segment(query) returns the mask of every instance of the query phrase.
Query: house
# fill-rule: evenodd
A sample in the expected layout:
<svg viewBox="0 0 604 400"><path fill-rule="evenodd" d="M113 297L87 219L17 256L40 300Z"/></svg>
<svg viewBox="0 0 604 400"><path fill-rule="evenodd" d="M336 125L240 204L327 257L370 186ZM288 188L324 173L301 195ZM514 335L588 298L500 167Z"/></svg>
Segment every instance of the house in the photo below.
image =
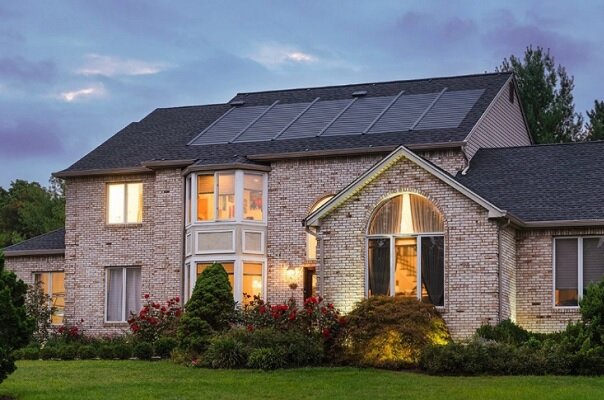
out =
<svg viewBox="0 0 604 400"><path fill-rule="evenodd" d="M544 332L558 330L579 317L578 302L587 284L604 276L604 143L532 145L513 74L498 73L238 94L226 104L157 109L138 122L133 122L69 168L54 174L66 181L66 223L63 229L5 248L6 264L26 282L40 281L59 307L53 322L83 320L88 333L123 332L130 312L139 310L145 292L159 300L178 295L188 299L198 275L212 262L222 262L229 275L236 302L248 302L246 295L259 295L274 303L319 293L346 313L364 297L381 294L410 296L436 305L441 311L454 337L468 337L477 327L510 318L530 330Z"/></svg>

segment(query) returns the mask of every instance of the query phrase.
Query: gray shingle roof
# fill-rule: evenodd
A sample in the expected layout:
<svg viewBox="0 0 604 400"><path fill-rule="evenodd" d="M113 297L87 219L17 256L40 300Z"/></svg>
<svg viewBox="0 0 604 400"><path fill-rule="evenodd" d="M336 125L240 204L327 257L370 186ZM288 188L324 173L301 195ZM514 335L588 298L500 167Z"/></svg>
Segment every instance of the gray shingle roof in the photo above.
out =
<svg viewBox="0 0 604 400"><path fill-rule="evenodd" d="M129 125L71 166L62 172L120 168L139 167L143 161L160 160L193 159L200 165L252 162L247 156L258 154L279 154L297 152L346 149L385 146L397 146L403 144L408 146L441 143L457 143L463 141L501 88L510 77L508 73L487 74L405 81L259 92L238 94L231 101L244 101L244 107L272 104L278 99L281 104L310 102L319 96L323 100L351 99L354 91L367 91L365 97L394 96L404 90L406 95L440 92L445 87L448 91L469 90L483 90L482 94L457 127L378 133L363 135L339 135L256 142L243 142L189 146L189 142L233 106L225 104L157 109L140 121Z"/></svg>
<svg viewBox="0 0 604 400"><path fill-rule="evenodd" d="M473 158L467 175L457 174L456 180L490 201L497 206L510 212L523 221L551 221L604 219L604 141L595 142L489 149L480 149Z"/></svg>
<svg viewBox="0 0 604 400"><path fill-rule="evenodd" d="M65 228L61 228L56 230L37 236L16 244L10 246L3 249L3 250L8 257L13 253L20 253L34 251L41 252L51 250L65 250Z"/></svg>

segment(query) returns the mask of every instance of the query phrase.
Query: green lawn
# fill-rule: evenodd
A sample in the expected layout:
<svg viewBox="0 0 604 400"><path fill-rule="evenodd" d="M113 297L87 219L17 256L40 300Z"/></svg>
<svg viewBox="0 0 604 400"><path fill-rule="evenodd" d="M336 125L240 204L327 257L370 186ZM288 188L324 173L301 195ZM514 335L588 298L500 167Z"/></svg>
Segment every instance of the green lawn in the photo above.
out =
<svg viewBox="0 0 604 400"><path fill-rule="evenodd" d="M205 370L182 367L168 362L116 361L20 361L16 372L0 385L0 396L9 395L21 400L34 399L201 399L219 400L224 399L326 399L333 400L372 399L444 399L448 400L461 399L604 399L604 378L578 377L433 377L413 373L347 368L322 368L287 370L273 372Z"/></svg>

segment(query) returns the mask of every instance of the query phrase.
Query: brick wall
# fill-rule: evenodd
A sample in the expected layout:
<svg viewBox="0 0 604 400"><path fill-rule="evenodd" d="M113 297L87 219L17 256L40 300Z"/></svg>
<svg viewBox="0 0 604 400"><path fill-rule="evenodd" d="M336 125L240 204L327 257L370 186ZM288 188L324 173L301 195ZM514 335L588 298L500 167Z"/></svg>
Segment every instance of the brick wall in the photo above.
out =
<svg viewBox="0 0 604 400"><path fill-rule="evenodd" d="M559 236L588 235L604 235L604 228L584 228L582 229L554 229L519 231L517 241L517 320L520 325L530 330L538 332L549 332L563 330L569 322L578 320L580 316L578 309L565 309L553 307L553 238Z"/></svg>
<svg viewBox="0 0 604 400"><path fill-rule="evenodd" d="M510 319L516 322L516 244L516 230L508 226L502 226L499 231L500 249L500 262L501 300L501 320Z"/></svg>
<svg viewBox="0 0 604 400"><path fill-rule="evenodd" d="M65 267L65 260L63 255L47 255L45 256L39 255L37 256L30 256L8 257L5 258L5 267L9 270L14 272L19 278L29 285L34 285L34 278L33 274L36 272L46 272L63 271Z"/></svg>
<svg viewBox="0 0 604 400"><path fill-rule="evenodd" d="M66 181L66 251L65 255L66 287L66 320L84 318L86 330L90 333L106 333L126 329L123 324L104 324L105 283L105 268L109 266L141 266L142 293L150 293L155 298L162 301L171 296L180 295L181 289L182 248L183 234L183 180L179 170L159 170L153 174L124 176L72 178ZM106 184L113 182L143 182L143 219L141 224L113 226L106 225Z"/></svg>
<svg viewBox="0 0 604 400"><path fill-rule="evenodd" d="M407 191L419 193L431 199L441 211L445 219L445 305L443 309L443 315L454 337L458 338L468 336L484 323L495 323L498 319L498 228L496 223L487 219L487 211L410 161L402 159L329 215L323 220L320 234L325 240L325 296L339 308L348 312L365 294L365 271L366 255L365 234L372 212L381 201L393 194Z"/></svg>

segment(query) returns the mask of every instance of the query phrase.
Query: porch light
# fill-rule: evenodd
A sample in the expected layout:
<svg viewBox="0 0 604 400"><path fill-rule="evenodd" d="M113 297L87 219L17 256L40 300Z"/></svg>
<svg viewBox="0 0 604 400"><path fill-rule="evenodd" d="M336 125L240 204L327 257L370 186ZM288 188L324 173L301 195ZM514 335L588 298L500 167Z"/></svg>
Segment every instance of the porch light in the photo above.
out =
<svg viewBox="0 0 604 400"><path fill-rule="evenodd" d="M289 286L291 290L296 290L298 286L297 281L297 269L293 264L289 263L287 264L289 264L286 270L286 276L289 283Z"/></svg>

